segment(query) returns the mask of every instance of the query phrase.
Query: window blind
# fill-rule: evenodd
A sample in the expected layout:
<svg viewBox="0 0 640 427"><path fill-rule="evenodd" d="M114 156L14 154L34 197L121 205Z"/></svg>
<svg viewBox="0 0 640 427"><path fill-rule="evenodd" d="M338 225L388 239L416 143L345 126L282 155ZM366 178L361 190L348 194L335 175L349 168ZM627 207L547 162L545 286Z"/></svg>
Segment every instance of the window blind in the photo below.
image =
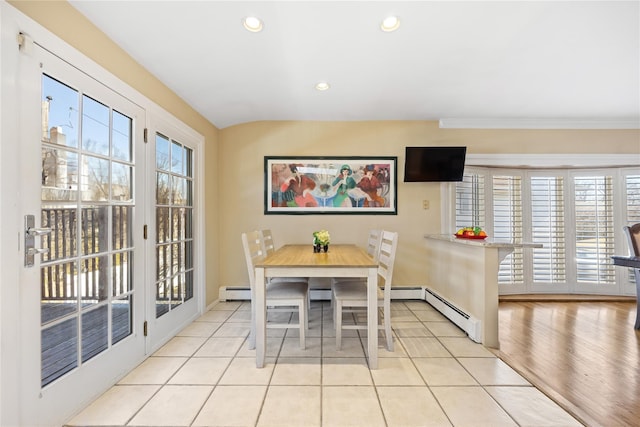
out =
<svg viewBox="0 0 640 427"><path fill-rule="evenodd" d="M615 282L615 273L611 257L614 253L613 185L612 176L575 176L574 181L575 203L574 212L575 220L576 270L578 286L582 283L611 284Z"/></svg>
<svg viewBox="0 0 640 427"><path fill-rule="evenodd" d="M630 226L637 223L640 223L640 175L624 175L624 182L626 206L626 225ZM630 284L635 285L635 278L633 268L628 268L627 281Z"/></svg>
<svg viewBox="0 0 640 427"><path fill-rule="evenodd" d="M533 281L540 283L564 283L566 278L565 216L564 189L564 180L562 176L532 176L530 182L531 210L531 242L543 244L543 248L536 248L532 250Z"/></svg>
<svg viewBox="0 0 640 427"><path fill-rule="evenodd" d="M455 220L456 230L468 226L477 226L485 228L485 199L484 176L474 173L465 173L462 181L456 183L456 204L455 208L456 216Z"/></svg>
<svg viewBox="0 0 640 427"><path fill-rule="evenodd" d="M631 226L632 225L640 222L640 175L626 175L624 179L626 195L625 199L626 201L626 215L627 225Z"/></svg>
<svg viewBox="0 0 640 427"><path fill-rule="evenodd" d="M493 193L492 191L493 211L493 235L495 239L517 242L523 242L522 215L522 178L518 176L494 175L492 181ZM498 283L523 283L523 252L522 248L517 248L501 263L498 275Z"/></svg>

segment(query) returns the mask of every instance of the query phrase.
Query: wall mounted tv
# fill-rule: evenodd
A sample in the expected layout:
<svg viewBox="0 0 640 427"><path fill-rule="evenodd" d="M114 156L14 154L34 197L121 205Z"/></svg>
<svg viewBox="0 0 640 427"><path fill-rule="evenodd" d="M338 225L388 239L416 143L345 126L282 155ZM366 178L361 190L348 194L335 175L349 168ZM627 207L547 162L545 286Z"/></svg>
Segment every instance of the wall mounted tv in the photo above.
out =
<svg viewBox="0 0 640 427"><path fill-rule="evenodd" d="M441 182L462 181L466 154L466 147L460 146L433 146L431 147L406 147L404 178L404 182Z"/></svg>

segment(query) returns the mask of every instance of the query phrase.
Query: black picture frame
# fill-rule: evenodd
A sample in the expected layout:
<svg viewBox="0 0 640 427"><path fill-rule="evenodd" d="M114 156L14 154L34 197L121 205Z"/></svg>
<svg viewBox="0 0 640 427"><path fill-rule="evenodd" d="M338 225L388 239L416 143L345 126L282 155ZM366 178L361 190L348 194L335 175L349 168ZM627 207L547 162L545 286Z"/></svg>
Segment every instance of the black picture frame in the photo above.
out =
<svg viewBox="0 0 640 427"><path fill-rule="evenodd" d="M264 156L264 214L339 214L372 215L397 215L397 157L366 156L342 156L332 157L310 156Z"/></svg>

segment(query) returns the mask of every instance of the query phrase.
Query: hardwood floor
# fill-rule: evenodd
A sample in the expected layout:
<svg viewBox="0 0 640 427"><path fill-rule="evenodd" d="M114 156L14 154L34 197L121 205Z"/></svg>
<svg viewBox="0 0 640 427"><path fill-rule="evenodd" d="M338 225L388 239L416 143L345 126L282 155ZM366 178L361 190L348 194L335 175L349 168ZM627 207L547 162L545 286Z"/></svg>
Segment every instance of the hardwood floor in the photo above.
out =
<svg viewBox="0 0 640 427"><path fill-rule="evenodd" d="M633 329L636 311L635 301L579 301L509 301L499 303L499 320L500 350L497 355L528 379L533 384L575 416L587 426L619 427L640 425L640 331Z"/></svg>

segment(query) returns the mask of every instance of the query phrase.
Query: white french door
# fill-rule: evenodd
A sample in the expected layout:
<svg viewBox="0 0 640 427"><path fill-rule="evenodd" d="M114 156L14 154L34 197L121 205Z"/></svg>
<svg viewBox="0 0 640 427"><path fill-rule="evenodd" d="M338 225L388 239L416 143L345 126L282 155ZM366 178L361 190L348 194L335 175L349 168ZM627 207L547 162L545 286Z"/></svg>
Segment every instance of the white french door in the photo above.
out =
<svg viewBox="0 0 640 427"><path fill-rule="evenodd" d="M0 233L0 349L0 426L60 426L79 412L203 311L203 252L202 189L204 138L136 91L7 4L0 1L0 112Z"/></svg>
<svg viewBox="0 0 640 427"><path fill-rule="evenodd" d="M19 273L21 343L20 380L22 384L20 417L21 425L38 426L58 425L142 360L145 354L144 320L146 295L145 278L146 251L143 236L146 196L145 188L145 145L142 141L146 115L143 109L35 44L31 57L23 54L20 60L19 94L20 128L19 154L22 161L16 181L25 218L24 241L25 262Z"/></svg>
<svg viewBox="0 0 640 427"><path fill-rule="evenodd" d="M199 276L196 270L196 254L200 252L197 246L201 228L196 219L197 196L199 187L195 171L199 152L197 138L182 127L174 125L153 116L150 120L148 136L149 155L148 206L151 225L148 230L148 242L154 261L148 270L148 281L152 288L147 305L148 342L147 347L150 352L162 345L168 337L172 337L187 323L193 320L200 312L200 289L196 286Z"/></svg>

